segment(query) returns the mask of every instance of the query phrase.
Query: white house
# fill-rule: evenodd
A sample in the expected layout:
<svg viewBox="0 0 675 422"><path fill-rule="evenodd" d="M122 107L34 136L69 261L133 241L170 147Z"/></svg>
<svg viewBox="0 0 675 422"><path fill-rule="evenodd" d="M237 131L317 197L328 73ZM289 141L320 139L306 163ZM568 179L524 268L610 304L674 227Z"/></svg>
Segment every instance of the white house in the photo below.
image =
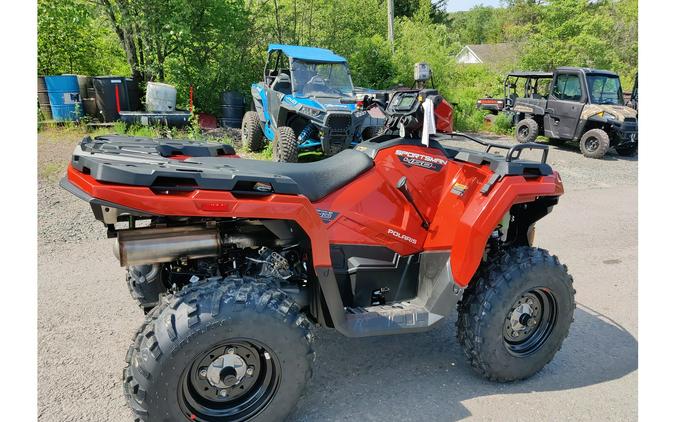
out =
<svg viewBox="0 0 675 422"><path fill-rule="evenodd" d="M518 55L518 50L516 44L512 43L496 43L494 44L477 44L464 46L460 52L456 56L456 62L463 64L474 64L503 65L513 64L517 61Z"/></svg>

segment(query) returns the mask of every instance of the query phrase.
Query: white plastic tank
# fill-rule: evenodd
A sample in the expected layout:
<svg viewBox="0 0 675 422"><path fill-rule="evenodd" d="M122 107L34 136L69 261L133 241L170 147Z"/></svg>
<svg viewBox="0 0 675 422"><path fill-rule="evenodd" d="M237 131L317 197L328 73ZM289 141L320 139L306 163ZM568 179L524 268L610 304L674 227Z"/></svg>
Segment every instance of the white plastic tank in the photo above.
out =
<svg viewBox="0 0 675 422"><path fill-rule="evenodd" d="M176 88L168 84L153 82L148 82L146 90L146 111L151 112L164 112L175 111L176 103Z"/></svg>

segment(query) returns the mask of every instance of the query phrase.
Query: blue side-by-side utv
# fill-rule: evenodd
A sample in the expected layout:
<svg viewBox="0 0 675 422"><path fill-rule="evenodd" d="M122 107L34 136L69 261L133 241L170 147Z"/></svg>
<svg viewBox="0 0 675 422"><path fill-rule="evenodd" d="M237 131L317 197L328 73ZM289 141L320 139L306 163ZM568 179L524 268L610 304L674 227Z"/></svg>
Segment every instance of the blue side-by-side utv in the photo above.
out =
<svg viewBox="0 0 675 422"><path fill-rule="evenodd" d="M374 116L358 104L346 59L326 49L311 47L271 44L268 48L268 57L263 76L263 81L253 84L251 89L255 110L245 113L242 125L242 145L250 151L261 151L270 140L273 144L273 157L275 161L296 162L300 151L319 151L328 156L333 155L364 139L372 137L385 120Z"/></svg>

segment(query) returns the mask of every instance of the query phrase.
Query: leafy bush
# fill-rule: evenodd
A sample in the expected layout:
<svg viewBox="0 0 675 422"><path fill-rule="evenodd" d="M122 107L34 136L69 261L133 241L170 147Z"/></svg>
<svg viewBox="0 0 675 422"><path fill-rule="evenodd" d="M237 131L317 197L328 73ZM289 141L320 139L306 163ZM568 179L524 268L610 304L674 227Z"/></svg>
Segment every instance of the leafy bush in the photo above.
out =
<svg viewBox="0 0 675 422"><path fill-rule="evenodd" d="M500 134L513 134L514 128L512 122L513 121L511 116L504 113L499 113L496 117L493 123L493 132Z"/></svg>

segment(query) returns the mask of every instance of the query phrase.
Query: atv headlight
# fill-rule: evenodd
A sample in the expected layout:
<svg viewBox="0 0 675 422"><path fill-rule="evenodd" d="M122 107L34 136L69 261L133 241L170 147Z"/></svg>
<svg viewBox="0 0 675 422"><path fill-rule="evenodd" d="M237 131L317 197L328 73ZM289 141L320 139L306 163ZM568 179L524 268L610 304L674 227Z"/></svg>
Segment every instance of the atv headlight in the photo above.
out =
<svg viewBox="0 0 675 422"><path fill-rule="evenodd" d="M617 117L613 114L605 111L602 111L597 114L599 117L603 117L608 120L615 120L616 118Z"/></svg>
<svg viewBox="0 0 675 422"><path fill-rule="evenodd" d="M301 106L300 111L300 112L308 115L312 117L317 118L323 115L325 113L321 110L306 106Z"/></svg>

